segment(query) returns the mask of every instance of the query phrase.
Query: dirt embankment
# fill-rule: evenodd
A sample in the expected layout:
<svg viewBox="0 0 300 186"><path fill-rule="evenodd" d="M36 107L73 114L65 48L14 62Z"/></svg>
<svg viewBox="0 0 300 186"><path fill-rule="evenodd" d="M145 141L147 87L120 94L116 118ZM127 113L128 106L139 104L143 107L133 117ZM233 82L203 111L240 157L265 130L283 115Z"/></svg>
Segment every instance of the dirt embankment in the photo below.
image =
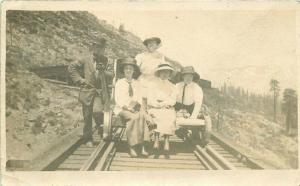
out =
<svg viewBox="0 0 300 186"><path fill-rule="evenodd" d="M23 73L15 76L12 80L13 84L16 83L21 84L15 89L10 89L8 95L13 95L13 97L8 97L10 104L16 105L16 108L7 107L6 114L7 156L8 159L24 160L30 160L40 153L44 151L51 146L55 139L59 138L65 135L81 125L82 125L81 108L77 101L78 91L70 90L43 81L33 75L29 74L24 75ZM9 82L7 86L12 86ZM16 100L16 103L10 102ZM22 95L18 95L20 91Z"/></svg>
<svg viewBox="0 0 300 186"><path fill-rule="evenodd" d="M254 158L264 162L266 164L271 167L283 169L294 168L298 168L298 144L297 137L292 137L285 135L284 128L277 123L270 121L261 115L234 109L227 109L223 114L221 127L219 131L223 136L231 140L240 146L245 147Z"/></svg>

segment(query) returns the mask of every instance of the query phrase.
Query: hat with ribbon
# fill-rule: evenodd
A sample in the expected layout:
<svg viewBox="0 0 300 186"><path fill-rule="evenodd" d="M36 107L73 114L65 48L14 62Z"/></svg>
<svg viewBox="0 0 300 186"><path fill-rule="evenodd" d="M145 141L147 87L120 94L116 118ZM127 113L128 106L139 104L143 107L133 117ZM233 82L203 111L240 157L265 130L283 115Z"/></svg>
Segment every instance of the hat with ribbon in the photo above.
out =
<svg viewBox="0 0 300 186"><path fill-rule="evenodd" d="M167 70L171 71L171 76L173 76L175 72L174 71L174 70L170 64L166 63L163 63L159 65L158 66L156 69L155 74L158 78L159 74L159 72L163 70Z"/></svg>

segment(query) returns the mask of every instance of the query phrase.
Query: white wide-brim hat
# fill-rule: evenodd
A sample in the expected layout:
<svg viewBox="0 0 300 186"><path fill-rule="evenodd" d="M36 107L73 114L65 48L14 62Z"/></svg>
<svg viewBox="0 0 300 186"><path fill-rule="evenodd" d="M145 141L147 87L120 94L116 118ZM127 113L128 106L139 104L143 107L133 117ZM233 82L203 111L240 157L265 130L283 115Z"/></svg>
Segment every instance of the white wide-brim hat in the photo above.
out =
<svg viewBox="0 0 300 186"><path fill-rule="evenodd" d="M159 77L157 76L159 76L159 72L163 70L167 70L171 71L171 73L170 77L174 75L175 72L171 65L167 63L165 63L158 65L158 66L155 71L155 76Z"/></svg>

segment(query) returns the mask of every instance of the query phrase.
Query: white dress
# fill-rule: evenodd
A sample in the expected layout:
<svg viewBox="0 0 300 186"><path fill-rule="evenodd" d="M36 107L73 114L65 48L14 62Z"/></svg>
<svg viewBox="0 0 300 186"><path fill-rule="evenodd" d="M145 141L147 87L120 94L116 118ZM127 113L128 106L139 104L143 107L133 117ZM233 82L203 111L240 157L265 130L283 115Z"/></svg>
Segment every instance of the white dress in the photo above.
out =
<svg viewBox="0 0 300 186"><path fill-rule="evenodd" d="M140 82L142 86L143 97L145 97L150 87L158 81L158 78L154 75L156 69L160 64L165 63L165 58L161 53L157 52L152 53L146 52L139 54L136 57L137 65L139 66L141 74L139 78L138 79Z"/></svg>
<svg viewBox="0 0 300 186"><path fill-rule="evenodd" d="M149 111L148 109L149 114L154 116L153 120L157 125L156 132L158 132L162 135L166 134L169 135L174 135L176 128L176 113L174 108L172 107L175 105L176 101L176 87L169 80L165 80L158 79L158 80L155 84L151 86L151 91L149 91L147 97L148 101ZM171 108L165 108L165 106L171 106Z"/></svg>

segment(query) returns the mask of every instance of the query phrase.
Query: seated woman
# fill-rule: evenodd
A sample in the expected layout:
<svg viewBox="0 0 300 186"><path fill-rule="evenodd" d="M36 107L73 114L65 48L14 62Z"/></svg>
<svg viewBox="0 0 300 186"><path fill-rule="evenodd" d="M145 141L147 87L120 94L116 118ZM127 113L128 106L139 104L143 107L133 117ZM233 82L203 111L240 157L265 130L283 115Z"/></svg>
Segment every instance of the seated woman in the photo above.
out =
<svg viewBox="0 0 300 186"><path fill-rule="evenodd" d="M187 66L182 69L181 74L182 78L182 82L176 84L177 94L175 109L177 111L185 111L190 115L189 119L190 118L196 119L198 116L201 109L203 97L203 92L201 87L192 80L194 80L199 79L199 75L197 74L192 66Z"/></svg>
<svg viewBox="0 0 300 186"><path fill-rule="evenodd" d="M176 129L176 123L175 125L176 117L176 113L173 107L176 102L176 87L169 81L170 75L174 72L172 67L168 64L160 64L157 68L155 74L159 79L153 86L149 92L147 97L148 105L148 113L153 117L153 121L157 126L155 130L154 129L155 134L155 138L154 147L155 152L158 152L159 144L159 137L160 135L164 136L164 142L165 140L164 147L165 153L168 153L169 149L169 136L174 134Z"/></svg>
<svg viewBox="0 0 300 186"><path fill-rule="evenodd" d="M134 73L137 73L139 68L136 64L135 60L132 58L127 58L122 61L120 70L124 74L124 78L118 80L115 86L115 99L116 105L114 111L115 114L120 116L124 120L126 121L126 132L127 140L129 147L131 157L137 157L137 155L135 147L140 144L142 145L142 155L148 156L148 154L145 149L145 142L149 140L149 133L145 118L145 114L141 110L141 97L139 93L140 87L137 81L133 77Z"/></svg>

